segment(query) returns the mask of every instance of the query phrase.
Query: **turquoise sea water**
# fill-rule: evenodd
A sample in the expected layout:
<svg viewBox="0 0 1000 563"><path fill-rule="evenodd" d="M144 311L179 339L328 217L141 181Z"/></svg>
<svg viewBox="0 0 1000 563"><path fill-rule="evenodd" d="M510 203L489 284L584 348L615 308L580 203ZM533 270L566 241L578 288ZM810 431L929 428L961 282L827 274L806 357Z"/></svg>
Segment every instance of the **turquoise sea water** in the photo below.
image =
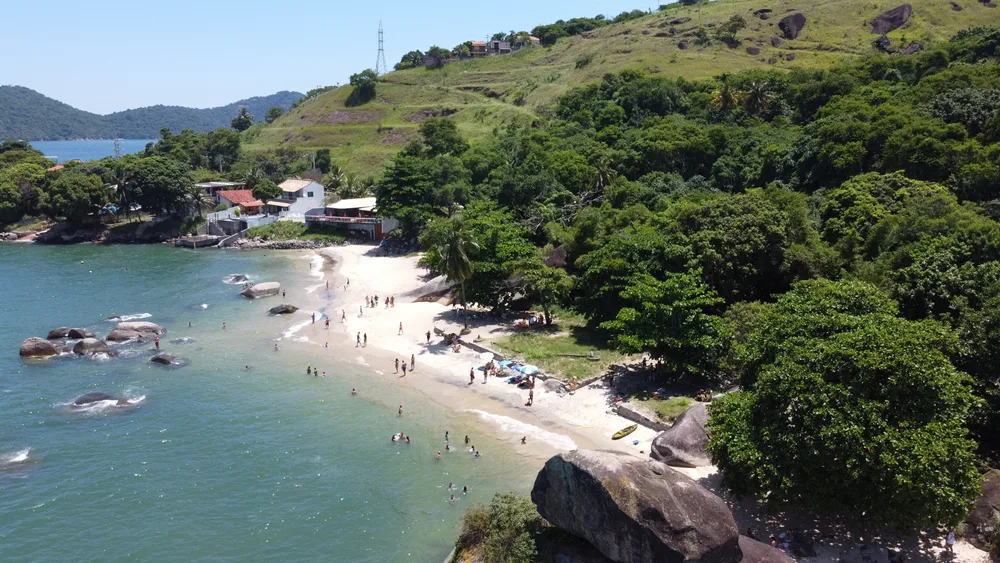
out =
<svg viewBox="0 0 1000 563"><path fill-rule="evenodd" d="M441 561L452 547L461 511L471 503L488 502L495 491L528 491L537 465L487 440L487 430L466 414L449 412L415 390L330 352L326 379L305 376L306 359L290 351L274 352L274 338L298 320L266 316L272 300L251 302L237 296L240 287L222 282L228 274L246 273L258 280L280 280L292 292L313 283L304 255L181 250L162 246L48 246L0 244L0 561ZM23 361L17 356L20 342L59 326L82 326L102 336L113 327L109 315L141 315L168 328L160 346L188 364L174 369L151 364L152 345L122 347L120 357L106 361L68 356L46 361ZM77 395L95 391L144 398L136 408L75 411L66 405ZM459 452L434 460L448 429L454 442L465 433L482 440L483 459ZM472 491L452 505L446 487L451 481ZM392 444L388 437L401 430L413 437L412 445ZM407 406L403 418L395 410L401 402Z"/></svg>
<svg viewBox="0 0 1000 563"><path fill-rule="evenodd" d="M31 141L32 147L42 152L50 159L57 162L66 162L70 160L78 159L83 161L100 159L114 155L114 141L110 140L74 140L52 141ZM149 140L125 139L120 141L122 154L131 154L143 151L147 143L156 141Z"/></svg>

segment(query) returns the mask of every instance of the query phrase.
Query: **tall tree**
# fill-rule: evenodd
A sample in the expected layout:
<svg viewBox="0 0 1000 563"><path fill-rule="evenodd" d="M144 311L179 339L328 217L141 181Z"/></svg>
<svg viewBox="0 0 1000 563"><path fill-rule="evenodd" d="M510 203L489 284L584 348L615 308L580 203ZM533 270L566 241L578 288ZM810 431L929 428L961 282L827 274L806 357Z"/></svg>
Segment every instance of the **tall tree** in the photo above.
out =
<svg viewBox="0 0 1000 563"><path fill-rule="evenodd" d="M463 227L459 221L453 220L447 220L440 242L431 248L428 254L428 260L433 268L445 274L449 280L456 281L460 284L461 298L464 312L463 317L466 330L468 327L468 314L465 290L465 283L473 274L472 256L479 251L479 245Z"/></svg>
<svg viewBox="0 0 1000 563"><path fill-rule="evenodd" d="M231 123L231 127L238 132L242 132L250 128L254 122L254 118L247 107L244 106L240 108L236 117L234 117Z"/></svg>
<svg viewBox="0 0 1000 563"><path fill-rule="evenodd" d="M59 175L40 195L39 204L40 210L53 220L64 218L71 224L81 224L89 218L97 218L100 211L105 205L111 201L112 191L103 182L99 176L75 173L68 173Z"/></svg>

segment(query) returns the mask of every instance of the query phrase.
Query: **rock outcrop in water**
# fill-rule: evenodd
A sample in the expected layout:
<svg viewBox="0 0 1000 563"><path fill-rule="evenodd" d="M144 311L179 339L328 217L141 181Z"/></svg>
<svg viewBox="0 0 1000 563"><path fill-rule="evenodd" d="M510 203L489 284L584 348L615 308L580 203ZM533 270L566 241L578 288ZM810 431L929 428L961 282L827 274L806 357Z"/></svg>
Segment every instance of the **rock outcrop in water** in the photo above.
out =
<svg viewBox="0 0 1000 563"><path fill-rule="evenodd" d="M59 354L59 348L54 344L46 339L36 337L32 337L23 341L20 347L20 356L28 358L37 357L45 357Z"/></svg>
<svg viewBox="0 0 1000 563"><path fill-rule="evenodd" d="M135 332L159 335L166 333L166 329L159 325L151 322L141 321L131 321L127 322L120 322L116 324L116 330L134 331Z"/></svg>
<svg viewBox="0 0 1000 563"><path fill-rule="evenodd" d="M73 348L73 353L78 355L109 354L111 351L106 342L93 338L86 338L79 341Z"/></svg>
<svg viewBox="0 0 1000 563"><path fill-rule="evenodd" d="M662 561L696 563L739 563L742 557L739 545L739 533L732 515L722 500L690 479L658 462L637 460L623 453L587 451L575 451L554 456L538 474L530 497L544 518L561 529L584 539L613 561L628 562Z"/></svg>
<svg viewBox="0 0 1000 563"><path fill-rule="evenodd" d="M711 465L710 456L707 451L708 437L706 430L706 426L709 416L706 403L697 403L677 418L673 425L667 430L655 437L651 445L650 457L670 465L685 467L696 467Z"/></svg>
<svg viewBox="0 0 1000 563"><path fill-rule="evenodd" d="M166 353L161 353L151 358L150 362L157 363L163 365L174 365L177 363L175 358L171 355Z"/></svg>
<svg viewBox="0 0 1000 563"><path fill-rule="evenodd" d="M81 328L70 328L66 336L71 339L75 339L96 338L95 334L91 332Z"/></svg>
<svg viewBox="0 0 1000 563"><path fill-rule="evenodd" d="M281 286L279 282L266 282L253 285L253 286L241 292L242 296L247 297L251 299L255 299L279 295L280 294Z"/></svg>
<svg viewBox="0 0 1000 563"><path fill-rule="evenodd" d="M52 340L67 338L70 330L72 330L68 327L59 327L48 332L47 339Z"/></svg>
<svg viewBox="0 0 1000 563"><path fill-rule="evenodd" d="M283 304L278 306L274 307L269 310L269 314L274 315L282 315L295 313L299 308L289 304Z"/></svg>

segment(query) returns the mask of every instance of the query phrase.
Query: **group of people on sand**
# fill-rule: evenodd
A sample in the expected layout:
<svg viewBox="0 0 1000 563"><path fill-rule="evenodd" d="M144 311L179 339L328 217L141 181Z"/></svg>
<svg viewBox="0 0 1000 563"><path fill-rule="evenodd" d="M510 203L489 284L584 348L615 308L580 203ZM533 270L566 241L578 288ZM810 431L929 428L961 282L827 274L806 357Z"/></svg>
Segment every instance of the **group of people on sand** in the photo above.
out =
<svg viewBox="0 0 1000 563"><path fill-rule="evenodd" d="M404 358L401 364L399 358L395 358L395 373L399 373L400 369L402 369L402 377L406 376L408 365ZM411 372L415 370L415 356L411 353L409 368Z"/></svg>
<svg viewBox="0 0 1000 563"><path fill-rule="evenodd" d="M373 296L366 296L366 307L373 308L378 307L379 298L377 295ZM394 295L382 300L386 308L395 307Z"/></svg>

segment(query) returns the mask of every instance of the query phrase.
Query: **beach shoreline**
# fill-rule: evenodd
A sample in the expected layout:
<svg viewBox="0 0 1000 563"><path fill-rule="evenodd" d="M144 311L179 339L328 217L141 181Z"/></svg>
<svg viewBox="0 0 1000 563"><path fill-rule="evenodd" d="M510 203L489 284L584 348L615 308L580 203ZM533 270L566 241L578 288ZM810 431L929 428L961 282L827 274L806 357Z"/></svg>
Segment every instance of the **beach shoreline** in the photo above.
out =
<svg viewBox="0 0 1000 563"><path fill-rule="evenodd" d="M633 423L612 412L614 399L600 380L570 395L548 391L540 383L535 390L533 406L526 406L527 392L494 377L483 383L482 372L475 371L475 383L469 384L469 368L482 362L476 352L464 347L456 354L433 332L436 327L447 333L460 332L451 307L437 302L415 302L415 293L428 288L425 270L417 265L418 256L396 257L378 255L373 245L348 245L316 251L313 268L319 270L308 307L331 317L329 331L324 326L325 317L317 316L316 324L280 337L280 345L303 355L303 362L321 365L334 357L371 370L374 374L416 391L441 408L474 415L517 455L526 456L530 466L540 467L553 455L574 449L622 451L639 459L648 459L651 442L659 432L641 426L626 439L613 441L612 433ZM714 466L687 469L672 467L722 497L733 512L740 530L751 528L761 534L795 529L808 531L821 539L810 562L839 563L847 550L873 545L903 550L912 561L940 561L946 557L936 529L915 535L883 530L868 530L853 524L813 518L809 515L782 511L773 515L757 500L733 498L722 484L722 477ZM977 563L987 560L987 554L959 538L950 561ZM412 353L418 368L403 375L394 371L395 359L409 363ZM365 296L379 295L379 307L365 307ZM384 308L384 297L396 296L396 307ZM357 346L356 340L359 333L368 345ZM460 432L453 432L453 443L460 443ZM529 437L526 445L519 444L521 435ZM432 332L429 345L425 334ZM331 291L324 291L327 280Z"/></svg>

